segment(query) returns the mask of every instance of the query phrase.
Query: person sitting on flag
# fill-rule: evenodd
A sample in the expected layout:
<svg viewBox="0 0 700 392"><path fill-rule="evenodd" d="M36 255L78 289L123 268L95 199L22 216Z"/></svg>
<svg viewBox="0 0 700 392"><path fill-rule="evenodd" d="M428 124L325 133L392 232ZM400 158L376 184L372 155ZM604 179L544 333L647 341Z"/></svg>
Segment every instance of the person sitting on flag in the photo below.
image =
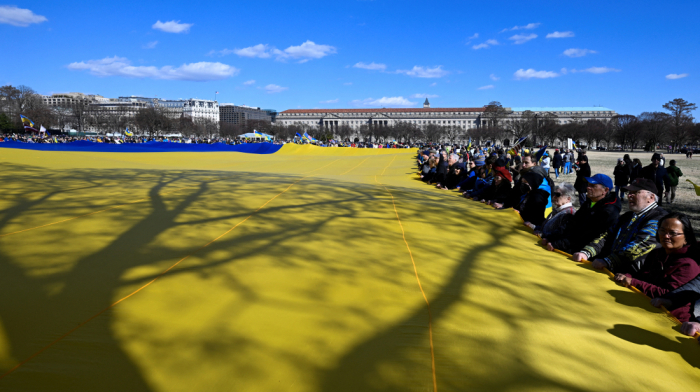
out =
<svg viewBox="0 0 700 392"><path fill-rule="evenodd" d="M546 180L541 174L531 171L523 175L519 183L517 184L520 189L522 199L517 209L524 221L539 225L545 220L545 211L550 199L551 194L539 187Z"/></svg>
<svg viewBox="0 0 700 392"><path fill-rule="evenodd" d="M573 186L569 183L564 182L558 185L553 192L552 197L553 210L541 225L536 225L530 222L524 222L524 224L534 230L534 234L543 237L548 237L563 233L576 211L572 204L575 193Z"/></svg>
<svg viewBox="0 0 700 392"><path fill-rule="evenodd" d="M587 193L587 199L575 214L570 223L562 234L542 238L542 244L550 251L557 249L571 254L580 250L607 231L611 227L616 224L621 210L621 201L611 192L612 184L612 179L605 174L597 174L592 177L585 178L588 184Z"/></svg>
<svg viewBox="0 0 700 392"><path fill-rule="evenodd" d="M482 200L488 205L493 205L498 203L502 204L506 202L510 194L512 187L511 183L512 177L509 170L504 166L494 167L494 181L491 187L483 193Z"/></svg>
<svg viewBox="0 0 700 392"><path fill-rule="evenodd" d="M649 253L660 246L656 238L659 220L668 213L657 205L656 185L647 179L639 178L633 183L622 188L628 193L628 202L630 211L622 215L616 224L573 255L574 261L589 260L595 258L592 263L593 267L598 269L607 268L612 272L623 273L636 273L641 270Z"/></svg>

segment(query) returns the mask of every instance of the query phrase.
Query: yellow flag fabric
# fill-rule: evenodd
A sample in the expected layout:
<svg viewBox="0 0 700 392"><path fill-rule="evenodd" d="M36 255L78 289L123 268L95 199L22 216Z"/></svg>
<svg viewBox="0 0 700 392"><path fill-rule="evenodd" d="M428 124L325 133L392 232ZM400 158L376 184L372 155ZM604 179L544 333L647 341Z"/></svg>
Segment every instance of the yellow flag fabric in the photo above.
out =
<svg viewBox="0 0 700 392"><path fill-rule="evenodd" d="M419 182L415 173L415 150L330 148L286 145L275 155L233 153L80 153L1 149L0 163L0 278L0 390L17 391L506 391L662 391L695 390L700 382L700 347L694 339L681 335L674 323L643 296L615 285L608 276L556 253L544 251L513 211L497 211Z"/></svg>

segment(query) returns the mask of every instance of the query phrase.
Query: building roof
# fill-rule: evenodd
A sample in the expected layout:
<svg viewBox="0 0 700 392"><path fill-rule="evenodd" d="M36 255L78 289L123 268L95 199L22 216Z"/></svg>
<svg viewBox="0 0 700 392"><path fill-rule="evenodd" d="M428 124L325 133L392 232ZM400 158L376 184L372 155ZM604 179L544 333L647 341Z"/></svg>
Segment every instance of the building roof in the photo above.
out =
<svg viewBox="0 0 700 392"><path fill-rule="evenodd" d="M483 112L486 110L483 108L393 108L371 109L290 109L282 112L279 114L312 114L335 113L383 113L392 112L396 113L427 112Z"/></svg>
<svg viewBox="0 0 700 392"><path fill-rule="evenodd" d="M551 112L574 111L612 111L614 110L604 107L512 107L511 110L518 112L526 111L541 112Z"/></svg>

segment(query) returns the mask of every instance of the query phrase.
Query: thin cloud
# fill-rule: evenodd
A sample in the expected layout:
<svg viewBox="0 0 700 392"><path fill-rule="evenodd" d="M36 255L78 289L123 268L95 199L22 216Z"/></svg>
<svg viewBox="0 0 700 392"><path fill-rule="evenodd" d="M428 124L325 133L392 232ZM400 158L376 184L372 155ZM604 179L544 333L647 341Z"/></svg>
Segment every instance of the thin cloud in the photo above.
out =
<svg viewBox="0 0 700 392"><path fill-rule="evenodd" d="M129 60L125 58L115 56L106 58L99 60L91 60L83 62L73 62L66 67L71 70L86 71L93 75L102 77L113 76L118 76L134 78L146 78L160 80L207 81L226 79L239 73L237 68L217 62L203 62L184 64L178 67L168 66L159 67L151 66L132 66Z"/></svg>
<svg viewBox="0 0 700 392"><path fill-rule="evenodd" d="M525 80L533 78L540 79L552 78L560 76L556 73L551 71L537 71L533 69L528 69L526 70L522 69L518 69L514 74L515 79L520 80Z"/></svg>
<svg viewBox="0 0 700 392"><path fill-rule="evenodd" d="M666 75L666 79L668 79L672 80L684 78L690 75L686 73L682 73L684 74L672 74Z"/></svg>
<svg viewBox="0 0 700 392"><path fill-rule="evenodd" d="M528 30L537 28L541 23L529 23L529 24L522 26L515 26L512 28L507 28L500 31L501 33L509 31L524 30Z"/></svg>
<svg viewBox="0 0 700 392"><path fill-rule="evenodd" d="M515 45L516 44L522 44L527 42L538 37L536 34L531 34L527 35L523 34L517 34L515 35L510 37L509 40L513 40Z"/></svg>
<svg viewBox="0 0 700 392"><path fill-rule="evenodd" d="M490 79L496 81L500 79L500 77L498 77L494 74L490 74Z"/></svg>
<svg viewBox="0 0 700 392"><path fill-rule="evenodd" d="M430 87L433 87L437 85L437 82L433 82L435 83L430 84Z"/></svg>
<svg viewBox="0 0 700 392"><path fill-rule="evenodd" d="M243 85L249 86L254 84L257 82L254 80L248 80L243 83Z"/></svg>
<svg viewBox="0 0 700 392"><path fill-rule="evenodd" d="M384 107L406 107L415 105L417 103L409 101L401 96L396 97L384 97L377 99L369 98L361 100L355 100L350 102L355 106L361 106Z"/></svg>
<svg viewBox="0 0 700 392"><path fill-rule="evenodd" d="M284 91L288 89L288 88L273 84L268 84L268 85L264 87L264 90L269 94L279 93Z"/></svg>
<svg viewBox="0 0 700 392"><path fill-rule="evenodd" d="M32 10L19 8L15 6L3 5L0 8L0 24L7 24L19 27L26 27L32 24L36 24L48 21L48 19L41 15L34 14Z"/></svg>
<svg viewBox="0 0 700 392"><path fill-rule="evenodd" d="M319 103L324 104L329 104L338 103L339 101L339 99L330 99L332 100L319 101Z"/></svg>
<svg viewBox="0 0 700 392"><path fill-rule="evenodd" d="M144 50L145 49L154 49L158 43L158 41L153 41L143 45Z"/></svg>
<svg viewBox="0 0 700 392"><path fill-rule="evenodd" d="M472 48L475 50L486 48L490 47L491 46L499 45L499 42L496 40L494 39L490 39L481 44L475 45Z"/></svg>
<svg viewBox="0 0 700 392"><path fill-rule="evenodd" d="M371 62L373 63L366 64L362 62L359 62L352 66L355 68L357 68L371 70L378 70L382 71L386 70L386 66L385 64L377 63Z"/></svg>
<svg viewBox="0 0 700 392"><path fill-rule="evenodd" d="M352 85L352 82L347 82L343 83L343 85L349 86Z"/></svg>
<svg viewBox="0 0 700 392"><path fill-rule="evenodd" d="M254 58L268 58L275 57L276 60L283 61L288 59L299 60L300 63L304 63L312 59L318 59L337 52L335 47L327 45L320 45L308 40L297 46L291 46L284 50L280 50L267 44L259 44L245 48L229 49L225 49L218 51L211 51L208 55L218 54L222 56L233 54L243 57Z"/></svg>
<svg viewBox="0 0 700 392"><path fill-rule="evenodd" d="M575 58L577 57L581 57L585 56L589 54L593 54L597 53L596 51L587 49L572 48L564 51L563 54L569 57Z"/></svg>
<svg viewBox="0 0 700 392"><path fill-rule="evenodd" d="M224 54L233 53L237 55L242 57L255 58L268 58L272 56L270 52L268 45L262 44L240 49L228 50L224 49L221 53Z"/></svg>
<svg viewBox="0 0 700 392"><path fill-rule="evenodd" d="M419 66L415 66L410 70L397 70L396 72L400 74L405 74L409 76L423 78L439 78L447 75L449 72L442 69L440 65L432 68Z"/></svg>
<svg viewBox="0 0 700 392"><path fill-rule="evenodd" d="M568 31L562 32L555 31L555 32L547 34L545 38L570 38L575 36L575 35L572 31Z"/></svg>
<svg viewBox="0 0 700 392"><path fill-rule="evenodd" d="M580 70L571 70L572 73L587 73L600 74L612 72L622 72L620 71L622 70L613 68L605 67L591 67L586 69Z"/></svg>
<svg viewBox="0 0 700 392"><path fill-rule="evenodd" d="M172 33L184 33L189 32L189 29L195 24L181 23L178 21L169 21L164 23L159 20L154 24L153 23L152 28L158 30L165 32Z"/></svg>
<svg viewBox="0 0 700 392"><path fill-rule="evenodd" d="M479 87L478 90L483 90L492 89L496 86L492 85L487 85L485 86Z"/></svg>
<svg viewBox="0 0 700 392"><path fill-rule="evenodd" d="M337 52L337 50L334 46L316 44L308 39L307 41L298 46L291 46L283 51L276 50L276 54L278 55L278 59L284 58L301 59L318 59Z"/></svg>
<svg viewBox="0 0 700 392"><path fill-rule="evenodd" d="M418 93L410 96L409 98L419 99L420 98L438 98L439 96L435 94L428 94L422 93Z"/></svg>
<svg viewBox="0 0 700 392"><path fill-rule="evenodd" d="M469 37L468 39L470 40L475 39L479 37L479 33L475 33L475 34Z"/></svg>

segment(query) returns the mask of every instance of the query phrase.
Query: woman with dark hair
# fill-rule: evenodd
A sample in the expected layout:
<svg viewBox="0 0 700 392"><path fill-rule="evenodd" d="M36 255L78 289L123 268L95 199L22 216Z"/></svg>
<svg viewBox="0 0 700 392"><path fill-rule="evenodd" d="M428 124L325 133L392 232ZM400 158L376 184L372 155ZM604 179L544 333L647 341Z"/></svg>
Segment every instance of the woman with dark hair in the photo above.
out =
<svg viewBox="0 0 700 392"><path fill-rule="evenodd" d="M540 188L540 185L545 181L544 177L534 172L530 171L523 175L518 185L523 196L523 200L520 204L519 210L521 217L525 222L529 222L537 226L541 224L545 219L545 212L551 196L550 193Z"/></svg>
<svg viewBox="0 0 700 392"><path fill-rule="evenodd" d="M646 259L639 272L633 275L627 274L615 274L615 281L619 284L629 287L635 287L651 298L659 297L688 283L700 274L700 265L687 254L689 247L697 242L689 217L685 214L673 212L666 215L659 222L657 234L657 239L662 247L651 252ZM690 302L685 302L673 310L672 314L681 321L689 321Z"/></svg>
<svg viewBox="0 0 700 392"><path fill-rule="evenodd" d="M632 183L636 178L641 177L642 165L640 159L636 158L635 157L632 161L632 166L631 164L629 168L630 170L630 176L629 183Z"/></svg>

